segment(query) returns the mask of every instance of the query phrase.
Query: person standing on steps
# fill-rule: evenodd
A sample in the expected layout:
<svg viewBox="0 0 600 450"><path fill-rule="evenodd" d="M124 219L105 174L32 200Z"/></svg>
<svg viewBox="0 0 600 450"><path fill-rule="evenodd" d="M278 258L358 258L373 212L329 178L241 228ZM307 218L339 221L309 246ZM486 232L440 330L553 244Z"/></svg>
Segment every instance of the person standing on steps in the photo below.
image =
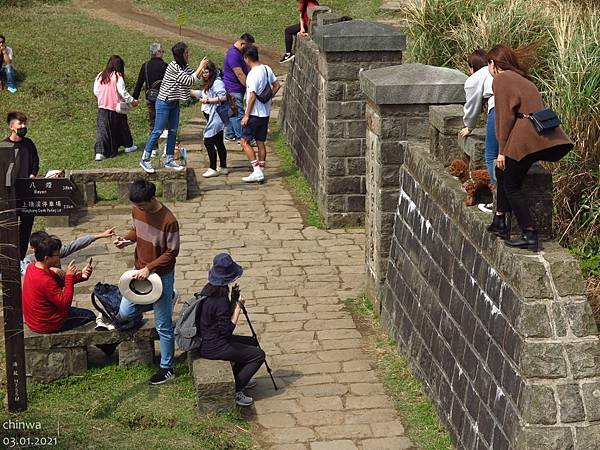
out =
<svg viewBox="0 0 600 450"><path fill-rule="evenodd" d="M39 158L36 146L31 139L25 137L28 131L27 124L28 118L23 112L14 111L7 114L6 122L10 130L10 134L4 141L12 145L14 150L19 149L18 155L19 167L17 174L17 178L36 178L39 170ZM27 252L30 237L34 222L34 216L24 215L18 215L19 245L19 256L22 261Z"/></svg>
<svg viewBox="0 0 600 450"><path fill-rule="evenodd" d="M167 67L167 63L163 59L164 51L160 43L151 43L149 49L150 59L142 64L133 93L133 98L138 100L142 89L145 84L145 89L146 103L148 111L149 125L149 131L152 131L155 121L156 113L155 104L157 99L153 96L159 89ZM157 145L151 150L155 150L159 147Z"/></svg>
<svg viewBox="0 0 600 450"><path fill-rule="evenodd" d="M240 142L242 134L241 121L243 114L243 103L246 86L246 79L249 69L244 60L243 55L244 51L248 45L254 44L255 40L253 36L245 32L232 46L226 53L223 68L223 80L228 93L235 98L238 113L230 118L230 125L225 128L225 134L224 139L227 141L235 141Z"/></svg>
<svg viewBox="0 0 600 450"><path fill-rule="evenodd" d="M280 84L270 67L261 63L259 59L258 47L251 45L244 51L244 59L250 69L246 81L246 93L247 103L245 113L241 123L243 128L241 144L248 159L252 165L253 171L249 176L241 178L245 182L262 182L264 178L264 173L266 157L266 149L265 142L267 137L269 118L271 111L272 99L280 89ZM249 144L255 139L258 149L258 158L257 160L253 147Z"/></svg>
<svg viewBox="0 0 600 450"><path fill-rule="evenodd" d="M161 358L159 370L149 380L149 384L161 384L175 378L174 369L174 334L172 318L174 301L177 297L174 287L175 265L180 246L179 224L173 213L156 198L156 186L145 179L137 179L129 185L129 198L133 205L132 211L133 227L126 235L115 240L114 244L119 250L132 243L136 243L135 254L135 268L137 272L133 277L138 280L145 280L154 272L160 276L163 288L161 297L154 304L142 305L136 304L123 297L121 301L118 320L122 322L138 321L146 310L154 309L155 324L159 338Z"/></svg>
<svg viewBox="0 0 600 450"><path fill-rule="evenodd" d="M319 6L318 0L300 0L297 5L299 16L299 23L287 27L284 32L285 44L286 50L279 63L286 63L294 59L295 56L292 51L294 36L307 36L309 31L310 19L308 15L308 8Z"/></svg>
<svg viewBox="0 0 600 450"><path fill-rule="evenodd" d="M168 134L164 167L168 169L179 171L185 170L185 167L180 165L175 161L174 156L177 132L179 124L180 106L180 101L190 101L190 89L197 81L202 69L202 62L195 71L188 65L189 55L188 46L182 42L178 42L172 48L174 60L168 65L163 78L156 103L156 116L153 129L148 138L140 163L143 170L148 173L154 173L155 171L151 164L152 151L163 131L168 128Z"/></svg>
<svg viewBox="0 0 600 450"><path fill-rule="evenodd" d="M216 109L223 103L227 101L227 94L225 85L218 75L217 67L211 60L203 60L202 65L202 76L204 83L202 90L192 90L192 94L199 99L202 105L202 111L207 122L204 132L204 143L209 157L210 167L201 175L206 178L214 177L228 174L227 163L227 152L223 138L224 124ZM219 160L219 167L217 167L217 155Z"/></svg>
<svg viewBox="0 0 600 450"><path fill-rule="evenodd" d="M117 156L119 146L124 146L125 154L137 150L137 146L133 145L133 141L126 114L118 111L118 104L126 103L136 106L140 103L126 91L124 79L124 61L119 55L111 55L104 70L97 75L93 88L93 93L97 97L98 107L95 152L95 161L102 161L107 158Z"/></svg>
<svg viewBox="0 0 600 450"><path fill-rule="evenodd" d="M504 239L507 246L537 251L541 250L536 229L523 188L523 183L527 173L532 164L538 161L546 161L557 162L573 148L573 143L558 126L538 134L530 118L523 116L546 109L544 101L526 68L522 66L516 53L506 45L496 45L487 55L489 70L493 77L493 91L495 99L495 117L496 133L499 145L499 153L496 163L497 195L497 211L492 224L488 227L488 231L495 233ZM505 217L510 211L514 212L522 232L521 238L510 241L510 231L507 226Z"/></svg>

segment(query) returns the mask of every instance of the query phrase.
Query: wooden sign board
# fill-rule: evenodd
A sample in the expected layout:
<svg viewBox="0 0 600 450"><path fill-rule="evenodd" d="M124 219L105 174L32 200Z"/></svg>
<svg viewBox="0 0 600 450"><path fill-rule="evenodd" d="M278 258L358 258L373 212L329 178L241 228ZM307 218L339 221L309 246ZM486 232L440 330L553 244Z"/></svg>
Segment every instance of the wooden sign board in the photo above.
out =
<svg viewBox="0 0 600 450"><path fill-rule="evenodd" d="M17 210L20 215L44 216L55 216L68 215L76 209L76 205L72 198L76 190L75 186L69 179L63 178L37 178L33 179L16 179Z"/></svg>

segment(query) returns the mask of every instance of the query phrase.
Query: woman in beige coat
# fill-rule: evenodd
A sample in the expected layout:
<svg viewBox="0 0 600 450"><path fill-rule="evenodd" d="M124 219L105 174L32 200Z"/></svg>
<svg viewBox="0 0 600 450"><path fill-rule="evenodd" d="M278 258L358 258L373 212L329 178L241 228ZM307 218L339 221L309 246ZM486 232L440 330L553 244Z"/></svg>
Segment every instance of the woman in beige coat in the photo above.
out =
<svg viewBox="0 0 600 450"><path fill-rule="evenodd" d="M493 91L495 99L495 111L496 134L499 145L499 154L496 163L497 193L497 213L488 229L504 238L506 245L536 251L541 249L536 229L529 208L526 196L522 188L525 177L532 164L538 161L558 161L572 149L573 143L558 126L539 135L531 120L521 115L543 110L545 106L541 95L526 70L520 63L514 51L503 45L496 45L487 55L489 70L493 77ZM522 231L522 235L519 239L511 240L505 219L505 213L513 212Z"/></svg>

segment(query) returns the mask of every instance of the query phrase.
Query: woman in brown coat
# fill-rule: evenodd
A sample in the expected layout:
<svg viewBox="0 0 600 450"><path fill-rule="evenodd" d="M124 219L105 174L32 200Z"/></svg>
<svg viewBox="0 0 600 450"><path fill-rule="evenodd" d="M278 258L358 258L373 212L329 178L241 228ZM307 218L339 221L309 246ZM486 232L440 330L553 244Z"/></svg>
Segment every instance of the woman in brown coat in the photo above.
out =
<svg viewBox="0 0 600 450"><path fill-rule="evenodd" d="M526 175L532 164L538 161L558 161L572 149L573 143L558 126L539 135L530 119L524 117L520 117L520 113L529 114L546 108L542 97L526 70L520 63L514 51L503 45L497 45L487 55L489 70L493 77L493 91L495 99L496 122L496 134L499 144L499 153L496 163L497 193L497 212L488 230L497 234L503 238L508 246L540 251L540 247L537 233L522 186ZM510 236L505 219L505 214L512 211L517 219L523 235L517 240L509 240Z"/></svg>

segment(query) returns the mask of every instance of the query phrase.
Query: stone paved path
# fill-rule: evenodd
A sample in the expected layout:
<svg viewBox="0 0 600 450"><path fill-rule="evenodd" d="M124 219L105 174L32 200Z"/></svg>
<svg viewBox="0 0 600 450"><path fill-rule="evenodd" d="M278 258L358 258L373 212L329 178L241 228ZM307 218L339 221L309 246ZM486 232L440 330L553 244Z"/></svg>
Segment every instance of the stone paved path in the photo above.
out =
<svg viewBox="0 0 600 450"><path fill-rule="evenodd" d="M269 180L263 185L244 185L239 178L247 174L247 164L239 145L229 145L230 167L234 169L229 176L203 180L200 175L206 166L204 151L200 151L201 122L193 121L183 130L184 144L191 153L190 166L194 168L201 187L201 196L183 203L169 204L180 221L182 236L181 250L176 267L176 286L186 299L204 285L213 256L220 251L228 251L246 270L239 283L247 302L249 313L281 390L274 391L263 367L259 373L258 386L251 392L255 399L255 432L260 448L325 450L330 449L403 449L412 447L390 399L375 371L369 355L363 350L364 342L343 302L362 293L364 277L364 230L323 230L304 226L299 212L281 177L279 163L275 155L269 154L266 174ZM77 287L76 305L90 307L89 292L91 285L99 281L115 283L121 273L133 264L132 250L119 251L107 242L97 242L77 256L81 267L87 254L94 254L98 265L92 281ZM82 234L117 225L119 233L124 233L130 218L129 207L98 206L73 229L57 228L50 230L66 240ZM237 333L250 332L243 322Z"/></svg>

